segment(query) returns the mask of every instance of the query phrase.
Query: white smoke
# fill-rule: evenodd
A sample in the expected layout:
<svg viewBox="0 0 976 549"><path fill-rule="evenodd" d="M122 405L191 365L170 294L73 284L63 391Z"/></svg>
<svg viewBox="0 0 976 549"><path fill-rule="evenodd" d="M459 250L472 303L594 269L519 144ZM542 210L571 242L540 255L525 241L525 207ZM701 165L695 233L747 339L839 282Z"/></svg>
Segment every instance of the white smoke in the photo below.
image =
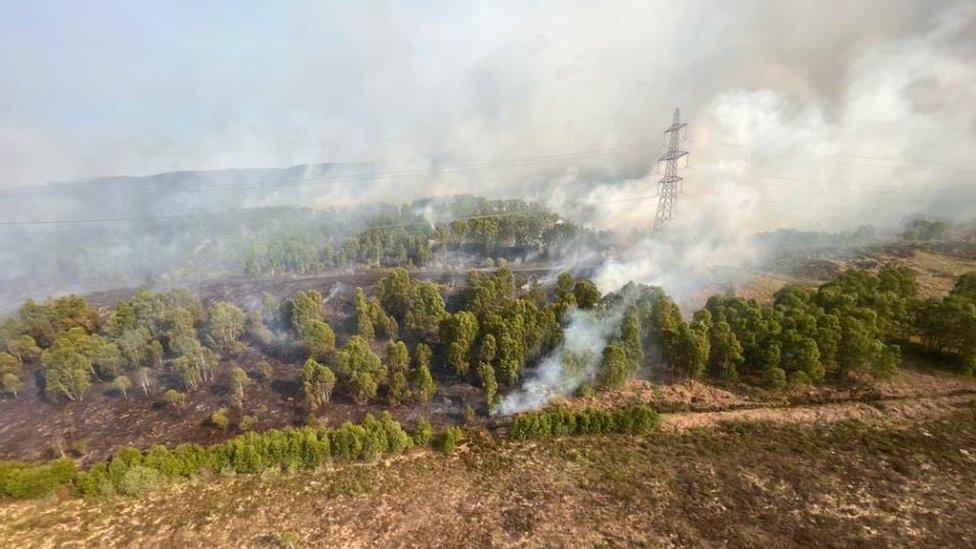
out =
<svg viewBox="0 0 976 549"><path fill-rule="evenodd" d="M539 408L554 398L571 395L584 383L592 381L597 374L603 351L609 338L618 330L623 310L615 310L610 313L571 309L567 314L564 329L564 341L528 374L519 389L503 396L496 411L503 417Z"/></svg>
<svg viewBox="0 0 976 549"><path fill-rule="evenodd" d="M849 230L865 223L891 229L912 214L924 214L943 219L969 221L976 218L976 104L976 5L958 5L937 17L929 30L899 41L865 46L850 62L835 100L817 96L808 91L798 96L784 89L730 89L717 93L707 106L694 114L690 139L681 145L692 152L690 169L683 169L684 189L668 229L621 248L597 268L593 277L602 292L614 291L629 281L660 286L681 304L702 300L701 291L727 285L747 273L761 254L753 235L769 229ZM596 225L617 230L638 228L647 234L654 217L653 204L620 199L647 193L656 178L649 176L588 188L576 195L575 206L567 205L571 186L564 184L548 194L549 203L591 220ZM593 370L581 378L564 372L559 348L503 404L502 413L516 413L546 404L553 396L570 394L595 374ZM566 330L573 329L572 338L601 351L616 327L572 317Z"/></svg>

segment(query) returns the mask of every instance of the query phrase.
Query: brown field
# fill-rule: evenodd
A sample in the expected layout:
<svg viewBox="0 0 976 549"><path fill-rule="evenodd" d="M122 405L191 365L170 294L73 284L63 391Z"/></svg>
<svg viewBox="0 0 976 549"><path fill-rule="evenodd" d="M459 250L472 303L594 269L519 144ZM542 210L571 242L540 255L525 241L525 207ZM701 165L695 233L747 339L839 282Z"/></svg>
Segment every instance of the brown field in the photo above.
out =
<svg viewBox="0 0 976 549"><path fill-rule="evenodd" d="M706 424L685 424L644 436L597 436L518 444L500 441L483 431L469 434L469 441L452 457L418 449L398 458L371 463L338 465L314 472L269 471L263 474L201 478L171 486L139 499L113 497L92 501L68 499L6 504L0 508L0 537L7 546L276 547L294 540L305 546L581 546L608 545L774 547L922 546L965 547L976 544L976 421L963 401L922 412L909 406L900 413L882 413L856 421L837 415L780 423L774 413L763 418L711 415Z"/></svg>

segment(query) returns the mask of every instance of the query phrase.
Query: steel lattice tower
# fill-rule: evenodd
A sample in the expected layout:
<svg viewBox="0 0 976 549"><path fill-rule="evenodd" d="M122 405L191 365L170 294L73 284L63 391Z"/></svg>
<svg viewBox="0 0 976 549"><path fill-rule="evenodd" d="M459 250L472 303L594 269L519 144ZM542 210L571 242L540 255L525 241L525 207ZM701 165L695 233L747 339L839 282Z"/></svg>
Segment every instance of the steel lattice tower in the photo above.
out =
<svg viewBox="0 0 976 549"><path fill-rule="evenodd" d="M656 232L672 219L673 208L677 200L680 190L679 186L682 178L677 175L677 160L689 153L678 149L680 130L688 124L680 121L680 109L676 108L674 112L673 123L664 132L669 138L668 150L658 161L664 161L666 164L664 177L659 181L659 202L653 227Z"/></svg>

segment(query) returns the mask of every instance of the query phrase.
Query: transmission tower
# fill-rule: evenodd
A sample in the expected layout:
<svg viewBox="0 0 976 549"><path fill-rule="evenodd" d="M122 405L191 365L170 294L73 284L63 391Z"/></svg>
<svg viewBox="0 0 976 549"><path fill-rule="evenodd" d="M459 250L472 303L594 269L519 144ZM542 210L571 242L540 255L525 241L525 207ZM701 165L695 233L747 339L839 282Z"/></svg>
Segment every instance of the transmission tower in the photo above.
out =
<svg viewBox="0 0 976 549"><path fill-rule="evenodd" d="M673 123L663 132L668 135L669 143L668 150L657 162L663 161L666 163L664 176L659 183L659 202L653 227L656 232L671 220L673 209L679 195L682 178L677 175L677 160L689 153L679 149L680 130L688 124L680 121L680 109L676 108L674 112Z"/></svg>

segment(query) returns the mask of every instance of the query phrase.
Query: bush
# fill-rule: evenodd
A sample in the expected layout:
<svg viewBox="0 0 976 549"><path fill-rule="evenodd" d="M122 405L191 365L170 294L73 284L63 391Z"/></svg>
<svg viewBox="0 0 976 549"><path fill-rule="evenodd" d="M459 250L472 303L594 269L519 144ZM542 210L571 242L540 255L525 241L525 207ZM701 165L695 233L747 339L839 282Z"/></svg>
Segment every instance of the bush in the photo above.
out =
<svg viewBox="0 0 976 549"><path fill-rule="evenodd" d="M426 418L422 418L415 425L412 437L414 445L419 446L425 446L430 442L432 435L432 427L430 423Z"/></svg>
<svg viewBox="0 0 976 549"><path fill-rule="evenodd" d="M210 419L211 423L217 427L221 429L225 430L229 428L230 422L229 416L227 410L224 408L219 408L211 414Z"/></svg>
<svg viewBox="0 0 976 549"><path fill-rule="evenodd" d="M39 465L17 462L0 462L0 495L11 498L20 499L25 499L41 497L52 493L61 486L65 485L75 479L77 475L74 462L68 459L58 459L45 464Z"/></svg>
<svg viewBox="0 0 976 549"><path fill-rule="evenodd" d="M107 461L93 464L87 471L78 473L72 460L63 459L40 465L12 462L0 462L0 496L15 498L35 498L51 493L61 486L71 485L78 494L89 497L116 492L129 495L141 495L177 478L194 476L205 471L251 473L274 467L313 469L330 460L372 459L380 455L402 452L415 443L388 412L378 417L367 416L360 425L348 422L337 429L289 428L256 433L250 432L239 435L223 443L207 447L196 444L182 444L171 450L156 444L143 453L134 448L121 448ZM450 448L461 438L458 429Z"/></svg>
<svg viewBox="0 0 976 549"><path fill-rule="evenodd" d="M520 440L543 439L561 436L613 433L644 433L656 428L660 421L660 415L648 407L639 405L631 407L606 411L600 410L587 410L573 411L563 408L547 411L541 411L524 414L513 419L509 427L508 436L511 440Z"/></svg>
<svg viewBox="0 0 976 549"><path fill-rule="evenodd" d="M156 469L142 465L138 465L129 469L123 474L118 487L118 491L123 494L133 496L140 496L165 485L166 483L166 477L162 472Z"/></svg>
<svg viewBox="0 0 976 549"><path fill-rule="evenodd" d="M786 386L787 378L785 371L781 368L777 367L769 367L765 369L763 376L763 381L766 386L772 389L780 389Z"/></svg>
<svg viewBox="0 0 976 549"><path fill-rule="evenodd" d="M458 427L450 427L440 433L437 442L437 448L446 455L450 455L453 454L457 446L463 439L463 431Z"/></svg>

